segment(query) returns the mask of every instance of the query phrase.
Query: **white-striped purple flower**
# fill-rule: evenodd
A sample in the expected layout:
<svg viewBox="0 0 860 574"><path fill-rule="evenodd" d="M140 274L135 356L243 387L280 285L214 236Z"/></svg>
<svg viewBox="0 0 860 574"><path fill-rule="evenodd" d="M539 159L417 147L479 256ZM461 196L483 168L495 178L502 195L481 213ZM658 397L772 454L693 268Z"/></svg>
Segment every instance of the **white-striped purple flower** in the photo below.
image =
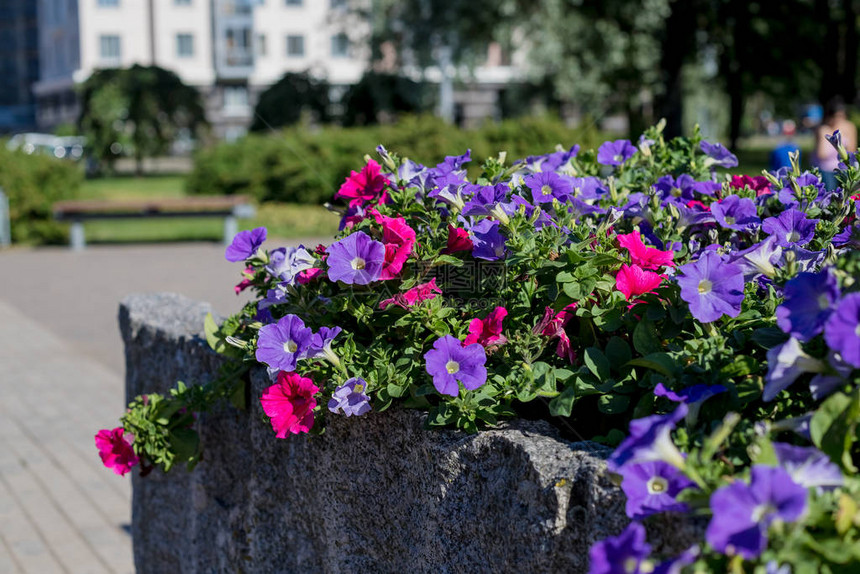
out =
<svg viewBox="0 0 860 574"><path fill-rule="evenodd" d="M295 370L297 361L306 357L306 353L312 344L313 333L298 316L291 314L282 318L275 324L265 325L260 329L255 356L258 361L281 371L291 372Z"/></svg>
<svg viewBox="0 0 860 574"><path fill-rule="evenodd" d="M347 284L365 285L379 279L385 259L385 247L381 242L373 240L366 233L359 231L350 235L328 247L326 251L328 255L326 262L328 266L328 276L331 281L341 281Z"/></svg>

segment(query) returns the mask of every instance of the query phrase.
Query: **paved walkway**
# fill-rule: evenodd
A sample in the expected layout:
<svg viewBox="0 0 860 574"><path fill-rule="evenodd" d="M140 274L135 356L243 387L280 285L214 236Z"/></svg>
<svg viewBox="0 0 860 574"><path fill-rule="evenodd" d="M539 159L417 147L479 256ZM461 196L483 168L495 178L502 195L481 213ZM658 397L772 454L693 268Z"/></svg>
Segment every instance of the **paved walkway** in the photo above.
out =
<svg viewBox="0 0 860 574"><path fill-rule="evenodd" d="M236 312L246 299L235 295L231 287L239 280L240 264L230 264L223 259L223 247L210 244L121 247L92 247L80 253L59 249L0 251L0 573L124 573L133 571L131 541L127 531L130 520L130 481L102 467L92 437L100 428L113 428L124 407L124 357L116 318L119 301L130 292L172 291L212 303L222 314Z"/></svg>

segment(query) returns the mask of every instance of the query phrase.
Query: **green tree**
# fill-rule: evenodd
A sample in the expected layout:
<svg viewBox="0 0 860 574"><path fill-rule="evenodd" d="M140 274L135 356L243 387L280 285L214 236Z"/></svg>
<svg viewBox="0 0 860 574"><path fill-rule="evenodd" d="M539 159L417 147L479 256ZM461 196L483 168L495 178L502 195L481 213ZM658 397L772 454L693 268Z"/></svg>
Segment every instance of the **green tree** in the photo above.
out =
<svg viewBox="0 0 860 574"><path fill-rule="evenodd" d="M185 85L177 75L163 68L135 65L130 68L98 69L81 87L81 111L79 119L80 132L88 138L88 144L96 158L110 169L122 150L130 150L136 161L137 172L141 174L143 158L165 154L174 141L182 135L200 136L207 124L200 94L195 88Z"/></svg>
<svg viewBox="0 0 860 574"><path fill-rule="evenodd" d="M326 81L314 79L307 73L296 73L288 72L261 94L255 109L255 116L250 127L250 131L262 131L273 128L278 128L295 124L307 113L313 114L315 120L323 123L329 120L330 100L329 96L330 86Z"/></svg>
<svg viewBox="0 0 860 574"><path fill-rule="evenodd" d="M416 114L431 111L433 102L427 85L396 74L388 74L371 71L364 74L359 82L349 88L342 100L343 110L342 123L347 126L366 125L384 123L385 118L394 119L397 115L407 113Z"/></svg>

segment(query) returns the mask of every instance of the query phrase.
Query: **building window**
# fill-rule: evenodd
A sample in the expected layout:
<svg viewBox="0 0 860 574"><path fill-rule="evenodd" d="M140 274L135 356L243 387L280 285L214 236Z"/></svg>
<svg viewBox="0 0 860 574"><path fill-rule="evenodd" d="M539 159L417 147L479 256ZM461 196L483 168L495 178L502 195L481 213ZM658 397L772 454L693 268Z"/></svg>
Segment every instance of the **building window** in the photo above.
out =
<svg viewBox="0 0 860 574"><path fill-rule="evenodd" d="M100 58L103 63L115 65L118 64L121 59L121 46L120 37L117 35L100 35Z"/></svg>
<svg viewBox="0 0 860 574"><path fill-rule="evenodd" d="M265 34L259 33L256 37L256 52L258 56L266 56L267 52L267 47L266 38Z"/></svg>
<svg viewBox="0 0 860 574"><path fill-rule="evenodd" d="M331 54L333 58L345 58L349 57L350 41L346 34L340 33L332 36L331 43Z"/></svg>
<svg viewBox="0 0 860 574"><path fill-rule="evenodd" d="M119 0L98 0L97 4L99 8L100 7L118 7L119 5Z"/></svg>
<svg viewBox="0 0 860 574"><path fill-rule="evenodd" d="M194 56L194 49L193 34L181 33L176 35L177 57L182 58L189 58Z"/></svg>
<svg viewBox="0 0 860 574"><path fill-rule="evenodd" d="M248 90L246 86L224 86L224 108L225 112L242 112L247 110L249 106Z"/></svg>
<svg viewBox="0 0 860 574"><path fill-rule="evenodd" d="M303 0L284 0L286 6L302 6L303 4Z"/></svg>
<svg viewBox="0 0 860 574"><path fill-rule="evenodd" d="M286 39L287 53L287 57L302 57L305 55L304 42L304 36L298 35L288 35Z"/></svg>

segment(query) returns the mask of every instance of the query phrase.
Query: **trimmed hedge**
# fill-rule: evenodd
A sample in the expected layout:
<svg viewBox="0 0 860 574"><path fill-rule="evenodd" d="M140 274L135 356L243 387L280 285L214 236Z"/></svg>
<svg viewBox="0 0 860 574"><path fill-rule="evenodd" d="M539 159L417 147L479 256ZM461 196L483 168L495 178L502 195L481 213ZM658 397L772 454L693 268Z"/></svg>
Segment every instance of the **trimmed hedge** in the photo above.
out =
<svg viewBox="0 0 860 574"><path fill-rule="evenodd" d="M68 161L41 155L29 155L19 151L8 151L4 143L0 141L0 184L9 199L11 231L11 238L14 243L62 243L67 241L68 234L67 226L53 220L52 205L57 201L74 198L77 194L83 175L78 166Z"/></svg>
<svg viewBox="0 0 860 574"><path fill-rule="evenodd" d="M194 168L186 181L186 189L191 194L248 194L260 202L322 203L329 200L348 174L362 164L365 154L380 144L405 156L419 158L429 163L440 161L454 150L462 152L471 147L476 166L485 158L506 150L509 160L546 152L558 144L565 146L579 144L585 148L593 147L602 140L597 132L566 128L558 119L546 117L511 120L486 126L477 130L461 130L447 125L434 116L408 117L395 125L354 128L325 127L317 130L301 127L287 129L275 135L250 135L234 143L218 145L198 152L195 157Z"/></svg>

